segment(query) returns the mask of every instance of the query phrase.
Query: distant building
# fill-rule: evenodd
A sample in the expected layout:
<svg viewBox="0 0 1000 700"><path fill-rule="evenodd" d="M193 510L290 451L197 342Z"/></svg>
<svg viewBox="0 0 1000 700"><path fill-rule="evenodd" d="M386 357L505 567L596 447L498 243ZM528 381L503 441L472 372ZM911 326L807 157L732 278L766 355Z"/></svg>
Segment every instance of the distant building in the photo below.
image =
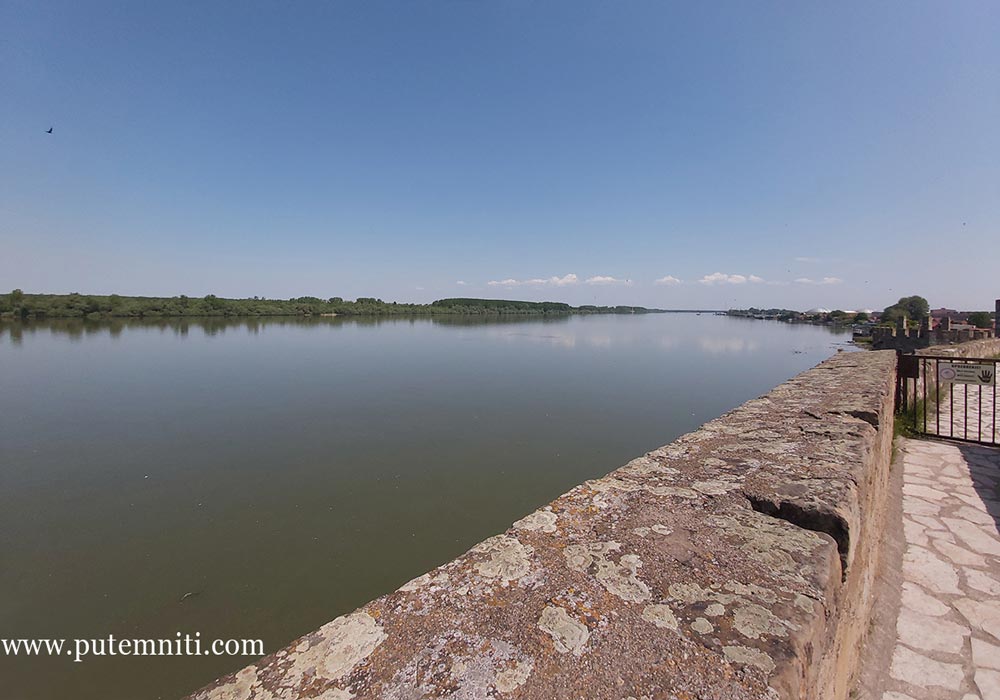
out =
<svg viewBox="0 0 1000 700"><path fill-rule="evenodd" d="M950 318L954 321L963 322L967 319L969 312L961 312L957 310L942 307L938 309L932 309L929 313L930 317L936 321L940 322L943 318Z"/></svg>
<svg viewBox="0 0 1000 700"><path fill-rule="evenodd" d="M957 322L952 320L949 326L944 319L939 320L933 326L934 330L940 329L944 326L947 326L951 331L974 330L978 327L967 323Z"/></svg>
<svg viewBox="0 0 1000 700"><path fill-rule="evenodd" d="M919 328L911 327L904 315L894 326L876 326L871 329L872 345L873 349L894 349L905 352L936 345L952 344L997 337L997 333L1000 329L1000 320L996 320L994 328L988 329L978 328L966 322L970 312L960 312L950 309L943 308L930 311L928 316L919 320ZM997 310L1000 316L1000 300L996 300Z"/></svg>

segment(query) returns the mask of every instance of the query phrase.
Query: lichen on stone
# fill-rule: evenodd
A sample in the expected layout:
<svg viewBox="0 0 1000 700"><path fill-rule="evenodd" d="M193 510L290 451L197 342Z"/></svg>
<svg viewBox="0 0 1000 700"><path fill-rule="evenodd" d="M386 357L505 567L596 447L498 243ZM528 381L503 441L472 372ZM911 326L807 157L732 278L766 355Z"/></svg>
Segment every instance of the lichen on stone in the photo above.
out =
<svg viewBox="0 0 1000 700"><path fill-rule="evenodd" d="M471 551L477 554L487 555L488 559L475 565L476 571L485 578L491 580L498 580L505 583L519 579L527 575L531 569L530 560L534 550L530 545L523 544L515 537L499 535L488 539L474 547Z"/></svg>
<svg viewBox="0 0 1000 700"><path fill-rule="evenodd" d="M539 531L549 533L555 532L557 528L556 526L558 515L549 510L540 509L525 517L515 522L512 526L516 529L531 531Z"/></svg>
<svg viewBox="0 0 1000 700"><path fill-rule="evenodd" d="M792 624L775 616L771 611L759 605L752 603L744 603L736 608L733 617L733 627L747 638L757 639L764 635L783 637L787 636L789 628Z"/></svg>
<svg viewBox="0 0 1000 700"><path fill-rule="evenodd" d="M660 496L672 496L685 499L700 499L699 493L691 488L678 486L655 486L648 489L649 492Z"/></svg>
<svg viewBox="0 0 1000 700"><path fill-rule="evenodd" d="M622 470L641 476L656 473L661 471L665 468L654 459L646 455L632 460L622 467Z"/></svg>
<svg viewBox="0 0 1000 700"><path fill-rule="evenodd" d="M340 680L348 676L360 663L364 662L387 637L381 625L367 612L358 611L331 621L312 634L301 640L287 657L290 662L283 670L282 687L300 689L307 678L311 682ZM218 697L229 700L241 697L231 691ZM263 700L273 697L270 692L262 691L255 695ZM235 679L240 680L240 673Z"/></svg>
<svg viewBox="0 0 1000 700"><path fill-rule="evenodd" d="M723 646L723 653L726 659L732 662L747 665L754 666L769 674L775 669L775 662L769 655L762 651L749 647L738 645L732 645L728 646Z"/></svg>
<svg viewBox="0 0 1000 700"><path fill-rule="evenodd" d="M590 635L588 628L581 622L573 618L561 607L548 605L543 610L538 622L538 627L551 637L556 649L562 653L572 653L578 656L582 654Z"/></svg>
<svg viewBox="0 0 1000 700"><path fill-rule="evenodd" d="M725 606L719 603L712 603L706 606L704 613L708 616L713 617L717 617L721 616L725 614Z"/></svg>
<svg viewBox="0 0 1000 700"><path fill-rule="evenodd" d="M516 662L514 667L497 673L495 683L496 690L501 693L509 693L515 690L521 686L526 682L533 670L534 664L530 659L525 661Z"/></svg>
<svg viewBox="0 0 1000 700"><path fill-rule="evenodd" d="M371 616L364 612L356 612L333 621L320 629L320 634L326 637L322 647L325 652L321 666L326 672L327 677L335 680L346 676L357 664L365 659L385 640L386 636L381 626Z"/></svg>
<svg viewBox="0 0 1000 700"><path fill-rule="evenodd" d="M636 482L616 477L604 477L606 478L586 482L586 486L599 493L616 490L619 491L632 492L637 491L642 489L642 485Z"/></svg>
<svg viewBox="0 0 1000 700"><path fill-rule="evenodd" d="M738 488L738 484L716 479L717 480L711 480L697 481L691 484L691 488L696 491L702 494L712 496L723 495L734 489Z"/></svg>
<svg viewBox="0 0 1000 700"><path fill-rule="evenodd" d="M668 591L670 596L679 601L687 603L692 603L710 598L711 592L692 582L680 582L669 584Z"/></svg>
<svg viewBox="0 0 1000 700"><path fill-rule="evenodd" d="M652 604L645 607L641 615L643 619L654 624L658 627L678 630L678 621L672 609L668 605L662 604Z"/></svg>
<svg viewBox="0 0 1000 700"><path fill-rule="evenodd" d="M390 685L381 689L377 696L383 700L411 700L415 698L447 697L453 700L479 700L515 690L525 682L534 667L533 659L524 655L518 647L506 641L456 629L452 629L433 638L409 657L405 664L394 673Z"/></svg>
<svg viewBox="0 0 1000 700"><path fill-rule="evenodd" d="M399 591L408 592L413 592L431 586L435 586L439 587L447 585L448 581L448 575L443 572L434 573L430 572L415 578L400 587Z"/></svg>
<svg viewBox="0 0 1000 700"><path fill-rule="evenodd" d="M741 596L754 596L763 601L772 604L777 601L778 597L775 591L755 584L745 584L731 580L724 583L723 586L726 590Z"/></svg>
<svg viewBox="0 0 1000 700"><path fill-rule="evenodd" d="M203 700L248 700L254 687L257 683L257 676L256 667L250 666L243 669L234 675L230 682L221 684L203 696Z"/></svg>
<svg viewBox="0 0 1000 700"><path fill-rule="evenodd" d="M611 593L626 601L633 602L642 602L650 599L650 589L637 575L638 568L642 566L641 558L634 554L623 555L617 564L610 558L610 554L619 550L621 546L618 542L610 541L567 546L564 552L567 565L571 570L590 573Z"/></svg>
<svg viewBox="0 0 1000 700"><path fill-rule="evenodd" d="M697 617L691 624L692 629L700 634L708 634L714 631L714 627L705 617Z"/></svg>

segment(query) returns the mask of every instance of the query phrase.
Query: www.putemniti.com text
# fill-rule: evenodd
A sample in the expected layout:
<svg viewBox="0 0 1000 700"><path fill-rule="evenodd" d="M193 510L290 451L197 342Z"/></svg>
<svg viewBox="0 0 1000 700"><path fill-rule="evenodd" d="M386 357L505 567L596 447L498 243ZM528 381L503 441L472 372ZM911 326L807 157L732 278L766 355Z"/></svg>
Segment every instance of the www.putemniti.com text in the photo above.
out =
<svg viewBox="0 0 1000 700"><path fill-rule="evenodd" d="M50 656L67 657L78 663L91 656L245 656L260 657L264 655L263 641L259 639L241 639L215 640L203 643L199 633L190 634L178 632L176 638L146 639L117 638L110 634L104 638L82 639L0 639L0 648L5 656Z"/></svg>

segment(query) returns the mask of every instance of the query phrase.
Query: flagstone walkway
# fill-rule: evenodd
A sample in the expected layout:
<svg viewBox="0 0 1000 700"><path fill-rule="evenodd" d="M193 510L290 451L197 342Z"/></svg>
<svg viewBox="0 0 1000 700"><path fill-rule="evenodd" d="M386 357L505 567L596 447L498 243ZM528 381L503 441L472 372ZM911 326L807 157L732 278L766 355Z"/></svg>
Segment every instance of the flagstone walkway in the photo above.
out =
<svg viewBox="0 0 1000 700"><path fill-rule="evenodd" d="M888 681L882 700L1000 700L1000 487L1000 448L906 439L900 441L903 472L903 525L906 546L903 554L901 602Z"/></svg>

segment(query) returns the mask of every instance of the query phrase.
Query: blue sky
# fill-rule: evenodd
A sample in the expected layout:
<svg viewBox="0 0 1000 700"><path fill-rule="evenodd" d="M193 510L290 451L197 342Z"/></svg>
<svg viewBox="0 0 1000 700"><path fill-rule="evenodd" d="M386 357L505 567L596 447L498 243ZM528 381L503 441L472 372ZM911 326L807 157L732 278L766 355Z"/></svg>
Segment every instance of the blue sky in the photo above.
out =
<svg viewBox="0 0 1000 700"><path fill-rule="evenodd" d="M936 306L990 309L1000 290L1000 4L994 2L806 3L530 2L201 2L123 3L6 0L0 7L0 287L38 291L173 295L368 297L420 301L449 296L550 299L581 303L632 303L671 308L749 306L881 308L903 295L922 293Z"/></svg>

